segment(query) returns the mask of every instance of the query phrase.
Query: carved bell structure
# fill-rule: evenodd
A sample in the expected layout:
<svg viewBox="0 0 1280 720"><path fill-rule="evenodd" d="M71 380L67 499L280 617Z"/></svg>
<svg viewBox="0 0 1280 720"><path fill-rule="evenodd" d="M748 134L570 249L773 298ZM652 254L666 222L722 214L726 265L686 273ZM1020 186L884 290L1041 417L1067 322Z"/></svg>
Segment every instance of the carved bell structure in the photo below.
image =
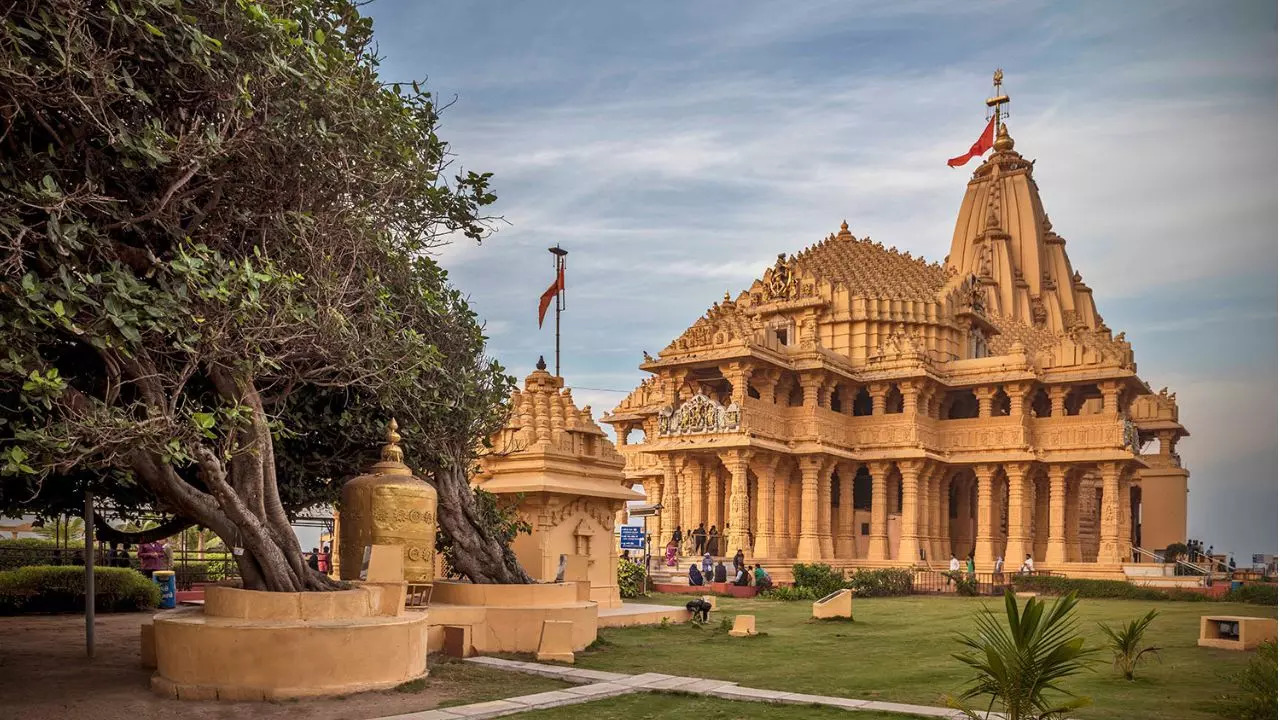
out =
<svg viewBox="0 0 1280 720"><path fill-rule="evenodd" d="M343 486L341 503L342 533L339 547L341 580L358 580L362 569L365 547L372 545L401 545L404 549L405 581L416 584L430 583L434 577L438 495L434 488L414 474L405 463L396 421L392 419L388 425L387 443L382 449L380 461L371 466L366 473L352 479Z"/></svg>

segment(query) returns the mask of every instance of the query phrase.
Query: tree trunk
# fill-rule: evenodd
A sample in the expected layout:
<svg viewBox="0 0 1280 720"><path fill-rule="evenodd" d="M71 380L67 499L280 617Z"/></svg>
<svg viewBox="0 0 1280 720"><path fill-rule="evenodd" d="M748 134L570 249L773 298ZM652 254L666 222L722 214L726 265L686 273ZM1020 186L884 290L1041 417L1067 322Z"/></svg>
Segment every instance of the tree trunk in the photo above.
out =
<svg viewBox="0 0 1280 720"><path fill-rule="evenodd" d="M435 476L439 505L437 515L440 525L452 540L454 548L453 565L463 576L475 583L510 584L526 584L534 582L521 566L512 550L492 535L479 515L474 493L466 476L455 467L437 469Z"/></svg>

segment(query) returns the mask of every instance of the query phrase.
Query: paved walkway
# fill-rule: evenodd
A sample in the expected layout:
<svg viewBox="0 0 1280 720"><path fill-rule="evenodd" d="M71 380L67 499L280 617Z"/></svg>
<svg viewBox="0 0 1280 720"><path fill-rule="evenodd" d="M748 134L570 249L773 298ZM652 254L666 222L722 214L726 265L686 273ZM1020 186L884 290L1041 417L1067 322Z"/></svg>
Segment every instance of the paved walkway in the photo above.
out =
<svg viewBox="0 0 1280 720"><path fill-rule="evenodd" d="M379 720L478 720L587 702L644 691L672 691L724 698L730 700L796 704L814 704L854 711L865 710L957 720L965 716L954 709L746 688L728 681L650 673L631 675L581 669L571 666L516 661L489 657L475 657L467 661L497 669L534 674L575 683L575 687L505 699L386 717Z"/></svg>

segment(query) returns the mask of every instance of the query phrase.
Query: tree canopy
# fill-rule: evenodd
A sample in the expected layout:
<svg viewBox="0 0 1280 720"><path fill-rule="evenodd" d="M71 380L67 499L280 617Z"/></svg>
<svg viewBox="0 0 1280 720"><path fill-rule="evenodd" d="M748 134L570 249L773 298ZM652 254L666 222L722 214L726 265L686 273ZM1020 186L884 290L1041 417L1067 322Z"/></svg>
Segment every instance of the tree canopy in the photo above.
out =
<svg viewBox="0 0 1280 720"><path fill-rule="evenodd" d="M407 457L440 491L440 520L457 570L476 581L529 581L466 482L476 449L502 421L512 380L485 353L483 329L466 301L428 251L454 239L480 240L490 232L484 209L495 201L489 174L453 170L448 145L438 135L439 105L418 83L386 85L379 78L370 22L349 0L106 0L17 0L0 23L0 425L1 509L54 508L88 488L129 508L146 505L213 530L231 546L244 548L239 567L247 587L272 590L324 589L331 584L305 567L286 512L336 494L337 480L358 470L392 415L401 423Z"/></svg>

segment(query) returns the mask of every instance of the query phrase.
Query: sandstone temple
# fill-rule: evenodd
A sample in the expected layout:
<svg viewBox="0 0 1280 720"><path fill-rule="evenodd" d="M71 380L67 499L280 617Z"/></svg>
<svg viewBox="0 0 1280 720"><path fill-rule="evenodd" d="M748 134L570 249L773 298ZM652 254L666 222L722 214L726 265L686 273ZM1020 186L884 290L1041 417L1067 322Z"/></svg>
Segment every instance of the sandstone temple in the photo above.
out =
<svg viewBox="0 0 1280 720"><path fill-rule="evenodd" d="M1136 554L1186 540L1187 476L1175 448L1184 435L1174 393L1153 390L1138 374L1131 344L1107 326L1044 209L1030 162L1018 153L1005 125L998 122L993 152L974 170L961 203L949 254L940 265L853 234L847 226L794 256L783 256L744 292L725 297L641 369L652 374L603 420L615 428L628 479L641 484L660 513L647 520L656 555L677 528L716 527L723 537L720 555L742 549L752 561L783 568L791 563L820 561L842 567L939 564L973 553L980 571L990 571L997 556L1013 571L1029 553L1041 568L1078 576L1117 577Z"/></svg>

